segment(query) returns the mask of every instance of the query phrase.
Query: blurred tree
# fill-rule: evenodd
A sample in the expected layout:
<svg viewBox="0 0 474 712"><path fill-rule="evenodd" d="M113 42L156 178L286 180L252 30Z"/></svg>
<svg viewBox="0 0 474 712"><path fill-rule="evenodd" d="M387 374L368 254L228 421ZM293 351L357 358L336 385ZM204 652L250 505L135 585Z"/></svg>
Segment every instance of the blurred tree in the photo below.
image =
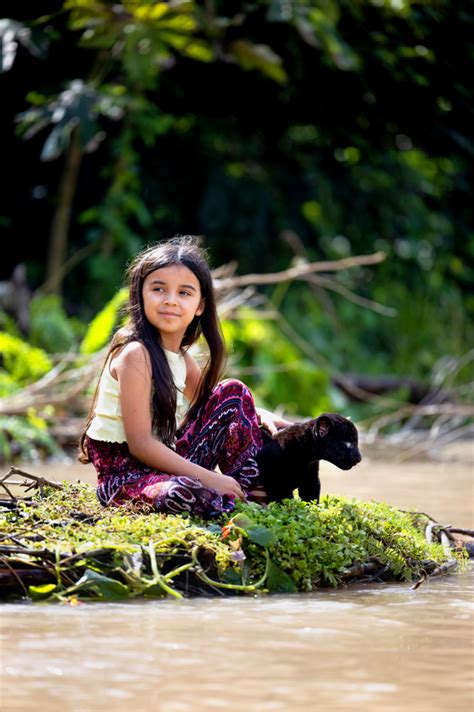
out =
<svg viewBox="0 0 474 712"><path fill-rule="evenodd" d="M417 336L410 308L423 303L426 322L436 322L437 336L425 348L434 352L465 339L462 311L474 312L474 300L468 288L474 278L470 183L472 144L471 63L473 10L468 2L324 0L262 0L258 2L176 2L79 0L45 1L15 8L1 25L6 105L2 134L11 136L10 121L21 109L48 120L26 147L13 138L6 150L14 157L12 178L2 196L0 227L12 246L12 265L18 260L23 233L35 228L37 243L30 254L30 272L36 286L46 279L41 263L46 251L46 225L53 207L69 240L67 249L50 267L60 283L67 269L74 266L76 279L67 281L64 289L69 311L80 310L85 299L97 308L117 289L126 260L145 242L180 232L202 232L217 262L238 258L242 270L269 270L286 264L293 252L279 236L290 231L299 236L308 257L336 257L383 248L392 256L376 273L362 270L355 275L363 294L395 305L401 315L396 327L370 314L354 320L355 307L335 297L335 313L353 342L368 350L375 368L375 352L392 354L401 347L400 333L407 328ZM48 142L72 153L75 140L81 178L67 178L67 165L62 157L40 168L36 159ZM332 351L332 340L313 300L301 323L317 346ZM415 341L413 337L390 363L402 369ZM302 296L292 290L282 307L297 311ZM56 112L73 87L81 88L64 113ZM61 182L66 184L77 188L66 195L56 188ZM34 198L30 211L23 211L30 192ZM86 155L87 143L97 151Z"/></svg>

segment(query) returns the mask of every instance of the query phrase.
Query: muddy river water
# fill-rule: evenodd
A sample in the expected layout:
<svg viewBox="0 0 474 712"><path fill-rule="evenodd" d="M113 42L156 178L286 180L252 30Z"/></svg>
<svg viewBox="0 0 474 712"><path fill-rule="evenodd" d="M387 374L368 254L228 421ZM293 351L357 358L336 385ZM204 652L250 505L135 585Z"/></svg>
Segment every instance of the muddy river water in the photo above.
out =
<svg viewBox="0 0 474 712"><path fill-rule="evenodd" d="M449 710L457 712L474 710L474 567L472 563L467 572L433 580L413 591L408 584L377 584L303 594L236 598L78 605L3 604L0 608L2 638L0 707L4 712L30 710L37 712L113 710L117 712L186 712L206 710L247 710L251 712L297 712L305 710ZM400 507L421 509L441 523L474 528L473 448L466 448L438 462L386 463L366 457L359 467L346 474L322 463L323 491L385 501ZM26 470L54 478L94 480L89 466L71 465L24 466Z"/></svg>

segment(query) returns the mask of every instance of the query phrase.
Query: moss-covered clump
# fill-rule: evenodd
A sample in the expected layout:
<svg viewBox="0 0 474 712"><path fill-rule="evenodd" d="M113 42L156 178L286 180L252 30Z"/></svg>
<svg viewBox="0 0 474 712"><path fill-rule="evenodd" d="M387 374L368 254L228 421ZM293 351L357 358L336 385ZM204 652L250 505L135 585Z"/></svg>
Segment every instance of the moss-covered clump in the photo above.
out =
<svg viewBox="0 0 474 712"><path fill-rule="evenodd" d="M4 598L20 597L55 600L101 599L110 600L130 598L235 593L310 591L328 585L336 586L353 581L382 580L409 580L430 574L452 558L439 544L429 544L422 533L429 518L418 513L410 514L381 503L370 503L336 497L325 497L319 506L295 499L263 508L255 504L239 504L232 517L228 515L212 520L140 512L130 508L102 508L89 485L64 483L61 490L46 488L28 501L4 502L0 507L0 522L3 533L0 543L0 595Z"/></svg>

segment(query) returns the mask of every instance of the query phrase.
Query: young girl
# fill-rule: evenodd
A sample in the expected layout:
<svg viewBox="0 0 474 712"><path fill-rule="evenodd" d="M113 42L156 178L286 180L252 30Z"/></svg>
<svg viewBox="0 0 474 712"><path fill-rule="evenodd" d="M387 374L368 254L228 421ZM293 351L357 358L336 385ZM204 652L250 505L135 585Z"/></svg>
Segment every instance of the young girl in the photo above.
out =
<svg viewBox="0 0 474 712"><path fill-rule="evenodd" d="M118 331L112 340L80 443L80 462L92 462L98 474L97 496L103 505L121 504L131 500L147 504L157 511L175 513L186 511L206 515L233 510L235 498L246 498L259 483L255 455L262 444L259 424L274 432L286 422L263 410L257 413L251 393L244 384L236 380L219 381L224 365L225 349L219 327L211 275L204 253L192 236L185 236L155 245L139 253L128 269L130 326ZM202 335L207 343L209 356L202 370L189 352L189 347Z"/></svg>

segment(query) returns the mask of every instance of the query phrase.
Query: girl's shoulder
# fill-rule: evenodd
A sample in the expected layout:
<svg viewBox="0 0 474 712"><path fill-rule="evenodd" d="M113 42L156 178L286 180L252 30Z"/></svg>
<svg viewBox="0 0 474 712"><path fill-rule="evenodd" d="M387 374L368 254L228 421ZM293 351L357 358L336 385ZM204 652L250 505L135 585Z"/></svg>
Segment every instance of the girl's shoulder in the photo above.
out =
<svg viewBox="0 0 474 712"><path fill-rule="evenodd" d="M151 364L150 356L148 351L142 343L137 341L132 341L125 344L113 357L111 361L111 372L118 369L127 368L131 366L135 368L143 369L143 367L149 367Z"/></svg>

